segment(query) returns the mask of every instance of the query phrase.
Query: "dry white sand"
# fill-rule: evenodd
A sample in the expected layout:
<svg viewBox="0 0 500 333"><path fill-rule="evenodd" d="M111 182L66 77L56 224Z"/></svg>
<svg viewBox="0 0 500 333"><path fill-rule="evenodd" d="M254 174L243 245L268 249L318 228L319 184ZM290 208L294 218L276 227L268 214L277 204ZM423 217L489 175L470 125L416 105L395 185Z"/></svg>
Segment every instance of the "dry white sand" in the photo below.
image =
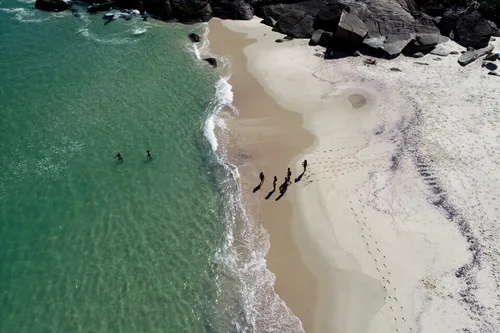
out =
<svg viewBox="0 0 500 333"><path fill-rule="evenodd" d="M270 95L284 107L302 113L306 127L318 138L314 148L296 159L296 170L300 170L300 162L306 157L310 165L305 177L294 186L294 234L305 262L320 280L320 295L314 330L319 333L336 332L500 332L499 212L500 204L500 110L499 105L500 77L489 76L479 60L463 69L456 61L459 55L444 57L428 55L421 59L399 58L391 61L379 60L377 65L364 65L364 57L329 60L320 59L323 48L307 46L307 41L298 40L275 43L275 39L282 36L259 24L257 18L251 21L225 21L223 25L235 31L245 33L258 41L245 48L249 69ZM461 51L461 47L449 41L445 47Z"/></svg>

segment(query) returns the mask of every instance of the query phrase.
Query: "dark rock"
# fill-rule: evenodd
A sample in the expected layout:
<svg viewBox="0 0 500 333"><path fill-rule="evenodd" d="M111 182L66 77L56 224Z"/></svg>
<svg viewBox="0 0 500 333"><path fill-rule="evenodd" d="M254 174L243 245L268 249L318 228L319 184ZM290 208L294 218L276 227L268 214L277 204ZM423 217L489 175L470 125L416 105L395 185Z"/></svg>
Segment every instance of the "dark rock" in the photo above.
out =
<svg viewBox="0 0 500 333"><path fill-rule="evenodd" d="M71 5L61 0L36 0L35 4L35 8L46 11L62 11L67 10L71 8Z"/></svg>
<svg viewBox="0 0 500 333"><path fill-rule="evenodd" d="M400 4L405 2L409 8L408 2L401 0L400 1L390 0L386 1L362 1L350 3L351 13L357 16L366 24L368 31L368 38L392 35L411 34L424 34L428 33L433 34L439 32L432 18L424 14L416 13L413 17L409 11Z"/></svg>
<svg viewBox="0 0 500 333"><path fill-rule="evenodd" d="M356 46L360 44L368 33L366 25L356 16L346 11L343 11L339 21L337 29L335 33L335 39L346 43L353 46Z"/></svg>
<svg viewBox="0 0 500 333"><path fill-rule="evenodd" d="M283 39L276 39L275 42L278 43L283 43Z"/></svg>
<svg viewBox="0 0 500 333"><path fill-rule="evenodd" d="M327 31L323 32L320 38L319 45L326 47L333 47L334 45L334 37L332 32L328 32Z"/></svg>
<svg viewBox="0 0 500 333"><path fill-rule="evenodd" d="M260 23L270 26L270 27L274 27L276 25L277 21L273 18L269 16L267 17L265 17Z"/></svg>
<svg viewBox="0 0 500 333"><path fill-rule="evenodd" d="M217 59L216 59L212 57L203 59L205 61L212 67L215 68L218 66L218 62Z"/></svg>
<svg viewBox="0 0 500 333"><path fill-rule="evenodd" d="M296 38L309 38L314 30L313 27L314 18L310 15L297 11L295 11L286 16L279 19L273 30L280 32L287 35L292 36Z"/></svg>
<svg viewBox="0 0 500 333"><path fill-rule="evenodd" d="M461 13L465 10L461 8L453 8L446 11L445 11L439 23L438 27L442 35L446 36L450 36L450 35L453 31L455 29L456 25Z"/></svg>
<svg viewBox="0 0 500 333"><path fill-rule="evenodd" d="M493 46L489 45L488 46L478 50L472 51L468 51L461 55L459 59L458 58L458 62L461 66L465 66L473 62L479 58L480 57L489 53L493 50Z"/></svg>
<svg viewBox="0 0 500 333"><path fill-rule="evenodd" d="M489 23L477 12L473 12L471 13L465 13L461 15L456 24L455 31L455 40L460 44L466 47L471 46L477 49L480 48L486 47L488 44L492 35L492 29Z"/></svg>
<svg viewBox="0 0 500 333"><path fill-rule="evenodd" d="M323 30L319 29L320 30L315 30L312 35L309 41L309 45L314 46L319 45L320 39L321 39L321 35L325 32Z"/></svg>
<svg viewBox="0 0 500 333"><path fill-rule="evenodd" d="M427 66L429 65L429 63L419 62L414 62L415 64Z"/></svg>
<svg viewBox="0 0 500 333"><path fill-rule="evenodd" d="M202 39L198 34L192 33L190 34L188 35L190 36L188 36L191 41L191 42L196 43L200 42Z"/></svg>
<svg viewBox="0 0 500 333"><path fill-rule="evenodd" d="M349 57L353 54L334 48L327 48L324 55L324 59L339 59ZM328 33L332 33L330 32L325 32Z"/></svg>
<svg viewBox="0 0 500 333"><path fill-rule="evenodd" d="M344 11L350 12L350 8L346 4L334 2L328 2L324 7L320 9L316 15L314 24L314 28L332 32L336 32L337 27L339 23L341 16Z"/></svg>
<svg viewBox="0 0 500 333"><path fill-rule="evenodd" d="M187 23L202 22L207 22L213 15L212 8L208 0L168 0L171 12L169 16L177 19L181 22Z"/></svg>
<svg viewBox="0 0 500 333"><path fill-rule="evenodd" d="M273 29L274 30L295 38L310 38L314 30L313 25L315 16L324 3L313 0L305 1L305 2L285 4L276 4L266 5L256 8L256 15L263 17L271 16L277 20L277 22Z"/></svg>
<svg viewBox="0 0 500 333"><path fill-rule="evenodd" d="M245 20L249 20L253 18L253 8L250 6L251 5L243 0L211 0L211 6L213 11L213 15L222 19Z"/></svg>
<svg viewBox="0 0 500 333"><path fill-rule="evenodd" d="M439 34L423 34L421 35L417 35L416 38L409 42L403 51L403 53L407 55L421 52L422 53L427 53L436 47L439 41Z"/></svg>
<svg viewBox="0 0 500 333"><path fill-rule="evenodd" d="M295 39L291 36L287 36L289 35L286 36L282 39L285 40L289 41Z"/></svg>
<svg viewBox="0 0 500 333"><path fill-rule="evenodd" d="M402 72L402 70L398 68L394 67L390 68L391 71L398 72Z"/></svg>
<svg viewBox="0 0 500 333"><path fill-rule="evenodd" d="M498 69L498 65L495 64L491 62L486 62L488 61L484 62L483 63L481 67L485 68L491 71L494 71Z"/></svg>
<svg viewBox="0 0 500 333"><path fill-rule="evenodd" d="M403 50L408 44L412 39L409 34L389 34L385 40L384 43L380 49L384 53L384 57L389 58L387 59L392 59L400 55Z"/></svg>
<svg viewBox="0 0 500 333"><path fill-rule="evenodd" d="M457 51L456 51L451 51L450 54L455 55L457 55L461 53Z"/></svg>
<svg viewBox="0 0 500 333"><path fill-rule="evenodd" d="M496 72L492 71L488 72L488 75L496 76L500 76L500 74Z"/></svg>

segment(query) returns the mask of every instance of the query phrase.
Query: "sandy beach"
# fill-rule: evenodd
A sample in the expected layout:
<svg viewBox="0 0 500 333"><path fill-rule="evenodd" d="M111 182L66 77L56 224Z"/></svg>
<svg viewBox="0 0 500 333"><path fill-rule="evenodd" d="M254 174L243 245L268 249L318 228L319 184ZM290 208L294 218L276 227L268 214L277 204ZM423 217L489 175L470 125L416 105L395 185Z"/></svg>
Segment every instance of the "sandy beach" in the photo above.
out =
<svg viewBox="0 0 500 333"><path fill-rule="evenodd" d="M500 310L498 256L500 177L498 173L500 150L498 99L494 97L500 88L500 80L481 67L480 60L466 67L457 65L458 54L445 57L428 55L420 59L400 57L391 61L379 60L376 65L366 65L363 57L323 60L324 48L307 46L307 40L275 41L283 36L262 25L257 17L250 21L211 21L211 49L214 54L224 54L230 59L235 105L241 113L229 123L239 135L232 154L250 156L249 162L238 164L249 207L271 236L267 266L276 275L275 290L288 307L302 321L305 332L500 332ZM259 171L282 178L288 165L296 172L305 157L310 165L302 180L292 185L280 202L263 199L270 186L269 177L258 197L251 194ZM450 40L443 46L459 53L462 47Z"/></svg>

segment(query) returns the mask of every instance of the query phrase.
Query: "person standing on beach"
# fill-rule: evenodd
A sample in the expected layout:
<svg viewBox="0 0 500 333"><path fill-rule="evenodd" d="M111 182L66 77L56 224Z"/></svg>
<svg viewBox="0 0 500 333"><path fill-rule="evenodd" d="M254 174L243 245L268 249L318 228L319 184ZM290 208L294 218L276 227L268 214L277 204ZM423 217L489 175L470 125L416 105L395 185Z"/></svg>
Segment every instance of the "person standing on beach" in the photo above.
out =
<svg viewBox="0 0 500 333"><path fill-rule="evenodd" d="M277 177L275 176L274 175L273 184L273 188L272 192L275 192L276 190L277 181Z"/></svg>
<svg viewBox="0 0 500 333"><path fill-rule="evenodd" d="M305 159L302 164L304 169L303 172L304 174L306 172L307 164L307 160Z"/></svg>
<svg viewBox="0 0 500 333"><path fill-rule="evenodd" d="M123 155L122 154L118 152L116 156L113 158L118 158L119 161L123 161Z"/></svg>
<svg viewBox="0 0 500 333"><path fill-rule="evenodd" d="M258 186L257 186L253 189L253 193L254 193L259 190L262 186L264 182L265 178L264 174L262 173L264 172L260 172L259 179L260 177L260 182Z"/></svg>
<svg viewBox="0 0 500 333"><path fill-rule="evenodd" d="M290 185L291 183L291 171L289 167L287 171L286 181L287 185Z"/></svg>
<svg viewBox="0 0 500 333"><path fill-rule="evenodd" d="M148 158L152 158L152 154L151 154L150 150L147 150L147 156Z"/></svg>

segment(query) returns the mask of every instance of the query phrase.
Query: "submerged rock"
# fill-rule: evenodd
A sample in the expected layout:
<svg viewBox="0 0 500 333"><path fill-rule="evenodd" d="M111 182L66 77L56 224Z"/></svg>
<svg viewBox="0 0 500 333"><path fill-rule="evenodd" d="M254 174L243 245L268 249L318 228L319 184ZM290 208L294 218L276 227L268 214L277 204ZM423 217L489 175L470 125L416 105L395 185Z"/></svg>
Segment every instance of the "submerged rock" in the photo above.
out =
<svg viewBox="0 0 500 333"><path fill-rule="evenodd" d="M193 33L190 33L192 34L188 34L190 35L188 36L191 41L191 42L196 43L200 42L202 38L197 34Z"/></svg>
<svg viewBox="0 0 500 333"><path fill-rule="evenodd" d="M67 10L71 8L71 5L61 0L36 0L35 4L35 8L46 11L62 11Z"/></svg>
<svg viewBox="0 0 500 333"><path fill-rule="evenodd" d="M207 62L211 67L216 68L218 66L218 62L216 58L211 57L209 58L204 58L203 60Z"/></svg>

